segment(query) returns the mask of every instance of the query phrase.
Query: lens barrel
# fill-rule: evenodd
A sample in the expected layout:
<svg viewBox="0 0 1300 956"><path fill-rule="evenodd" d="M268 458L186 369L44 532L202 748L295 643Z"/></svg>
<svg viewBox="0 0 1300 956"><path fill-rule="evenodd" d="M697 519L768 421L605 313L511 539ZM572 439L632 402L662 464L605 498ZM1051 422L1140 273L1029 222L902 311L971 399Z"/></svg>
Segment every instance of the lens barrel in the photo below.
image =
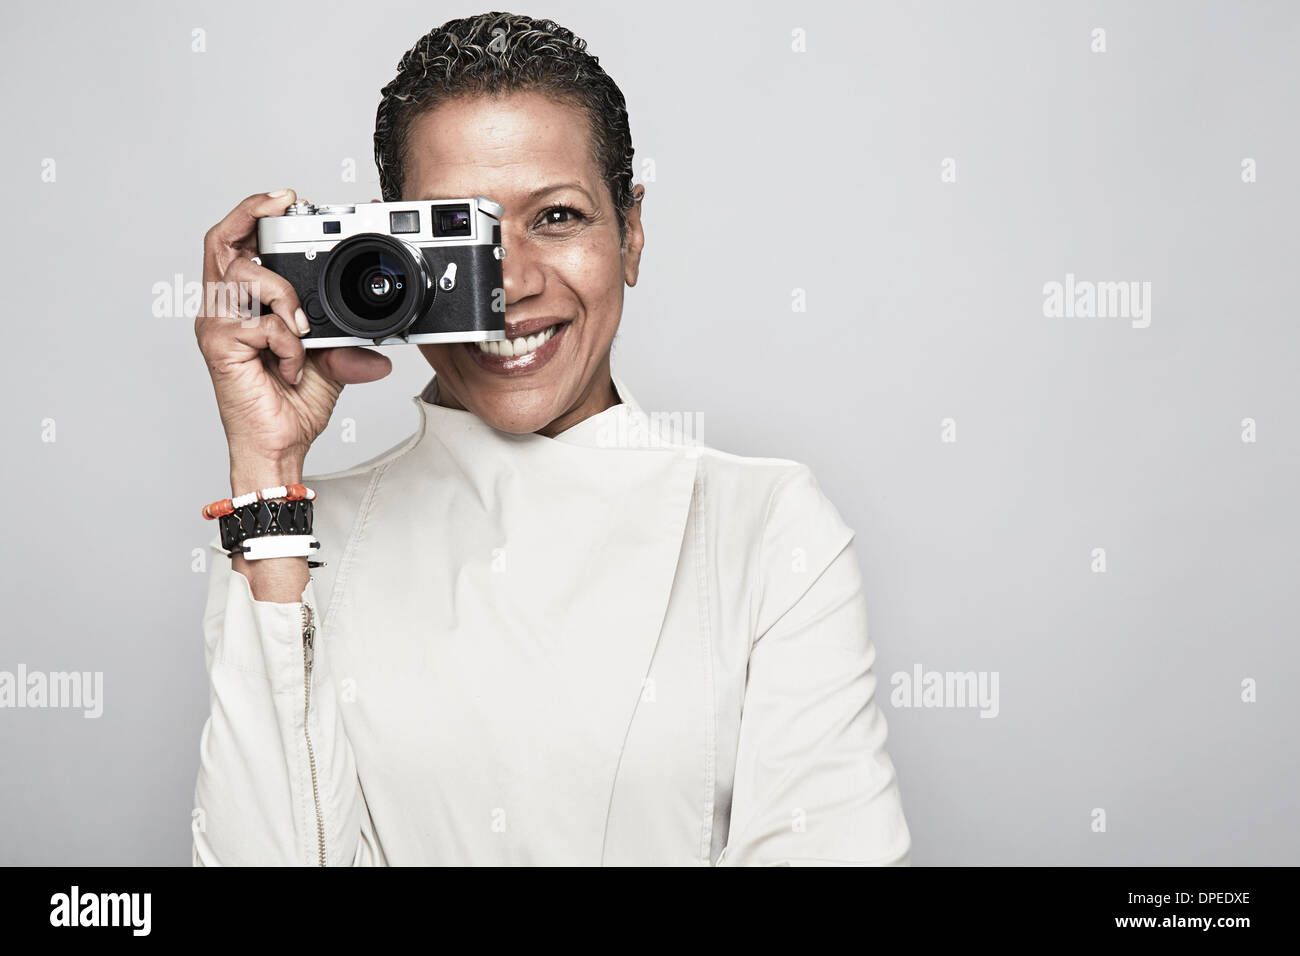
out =
<svg viewBox="0 0 1300 956"><path fill-rule="evenodd" d="M377 340L403 334L425 310L428 300L434 293L428 281L422 255L401 240L379 233L366 233L350 237L337 244L330 252L319 279L319 296L327 316L333 324L353 336Z"/></svg>

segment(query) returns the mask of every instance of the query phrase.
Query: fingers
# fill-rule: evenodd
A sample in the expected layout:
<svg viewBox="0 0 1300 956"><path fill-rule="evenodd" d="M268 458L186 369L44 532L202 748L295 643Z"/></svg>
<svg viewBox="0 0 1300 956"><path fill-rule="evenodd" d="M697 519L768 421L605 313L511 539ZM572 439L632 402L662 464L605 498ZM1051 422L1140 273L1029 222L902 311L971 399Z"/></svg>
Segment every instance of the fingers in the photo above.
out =
<svg viewBox="0 0 1300 956"><path fill-rule="evenodd" d="M323 376L341 385L367 383L383 378L392 371L392 362L388 357L375 351L359 347L345 347L316 350L311 362Z"/></svg>
<svg viewBox="0 0 1300 956"><path fill-rule="evenodd" d="M269 349L275 358L274 364L280 377L286 384L297 385L302 379L306 358L306 350L298 336L289 330L275 314L262 315L256 325L249 325L241 322L228 327L228 333L233 340L258 351Z"/></svg>
<svg viewBox="0 0 1300 956"><path fill-rule="evenodd" d="M291 188L267 193L261 193L245 198L204 236L204 281L214 281L225 273L234 259L240 256L253 256L256 249L256 221L261 218L280 215L296 200L296 194Z"/></svg>
<svg viewBox="0 0 1300 956"><path fill-rule="evenodd" d="M214 374L225 373L251 362L261 361L262 354L269 349L272 359L265 364L275 367L279 376L286 384L295 385L301 381L305 364L305 348L297 335L290 331L276 314L267 314L253 319L228 318L224 316L207 317L196 329L199 347Z"/></svg>
<svg viewBox="0 0 1300 956"><path fill-rule="evenodd" d="M249 259L240 257L234 261L219 282L208 284L204 311L196 321L196 331L201 348L210 363L224 364L251 360L264 349L272 351L279 375L287 384L297 384L301 379L305 362L305 350L299 338L311 330L292 285L285 279ZM259 314L263 303L272 310L266 315Z"/></svg>
<svg viewBox="0 0 1300 956"><path fill-rule="evenodd" d="M222 279L230 289L239 290L242 304L246 307L256 309L259 303L268 307L283 321L288 330L296 335L307 335L310 331L309 321L301 308L296 291L288 280L250 259L238 258L233 262Z"/></svg>

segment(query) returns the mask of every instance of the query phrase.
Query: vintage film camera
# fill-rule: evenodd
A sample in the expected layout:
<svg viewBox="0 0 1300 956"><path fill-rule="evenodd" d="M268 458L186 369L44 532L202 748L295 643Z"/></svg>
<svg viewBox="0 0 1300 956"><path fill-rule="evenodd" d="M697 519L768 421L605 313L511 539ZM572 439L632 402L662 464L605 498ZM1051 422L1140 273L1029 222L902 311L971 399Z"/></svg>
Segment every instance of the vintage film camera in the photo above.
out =
<svg viewBox="0 0 1300 956"><path fill-rule="evenodd" d="M307 348L346 346L493 341L506 338L500 221L505 208L482 195L470 199L337 205L292 204L283 216L262 218L258 223L258 256L265 267L287 279L295 288L312 329L302 340Z"/></svg>

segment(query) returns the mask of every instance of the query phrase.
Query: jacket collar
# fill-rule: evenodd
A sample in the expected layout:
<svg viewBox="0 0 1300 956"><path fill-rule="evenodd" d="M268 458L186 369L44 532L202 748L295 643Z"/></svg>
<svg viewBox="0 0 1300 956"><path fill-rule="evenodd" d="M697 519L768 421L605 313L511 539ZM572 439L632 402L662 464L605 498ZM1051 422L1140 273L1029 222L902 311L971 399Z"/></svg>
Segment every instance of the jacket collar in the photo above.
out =
<svg viewBox="0 0 1300 956"><path fill-rule="evenodd" d="M611 436L634 432L633 423L647 421L648 417L622 378L612 371L611 377L619 403L579 422L550 439L540 435L510 436L521 440L556 441L587 447L611 447ZM436 373L421 392L413 399L419 408L422 416L422 431L429 426L451 427L462 430L497 432L471 412L443 407L438 404L438 383ZM502 436L509 433L496 432Z"/></svg>

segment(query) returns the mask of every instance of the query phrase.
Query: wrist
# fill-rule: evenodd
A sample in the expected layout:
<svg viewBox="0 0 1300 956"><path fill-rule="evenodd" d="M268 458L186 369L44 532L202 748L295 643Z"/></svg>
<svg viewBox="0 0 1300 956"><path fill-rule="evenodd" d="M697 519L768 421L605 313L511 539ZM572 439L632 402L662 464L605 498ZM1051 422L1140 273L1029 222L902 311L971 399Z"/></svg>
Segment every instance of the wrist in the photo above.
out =
<svg viewBox="0 0 1300 956"><path fill-rule="evenodd" d="M251 460L231 458L230 479L232 496L245 494L265 488L302 482L303 462L301 458L290 456L284 458Z"/></svg>

